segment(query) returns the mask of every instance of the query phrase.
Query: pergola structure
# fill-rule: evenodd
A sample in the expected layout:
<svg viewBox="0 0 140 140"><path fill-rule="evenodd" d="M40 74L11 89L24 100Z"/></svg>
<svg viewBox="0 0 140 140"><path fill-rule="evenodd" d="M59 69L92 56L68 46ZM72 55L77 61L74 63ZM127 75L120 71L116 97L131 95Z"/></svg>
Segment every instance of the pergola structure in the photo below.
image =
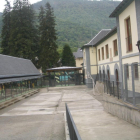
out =
<svg viewBox="0 0 140 140"><path fill-rule="evenodd" d="M59 67L48 69L47 68L47 72L49 76L49 86L53 86L51 87L58 86L63 86L78 85L84 84L84 73L82 72L83 68L81 67L74 67L62 66L64 67Z"/></svg>

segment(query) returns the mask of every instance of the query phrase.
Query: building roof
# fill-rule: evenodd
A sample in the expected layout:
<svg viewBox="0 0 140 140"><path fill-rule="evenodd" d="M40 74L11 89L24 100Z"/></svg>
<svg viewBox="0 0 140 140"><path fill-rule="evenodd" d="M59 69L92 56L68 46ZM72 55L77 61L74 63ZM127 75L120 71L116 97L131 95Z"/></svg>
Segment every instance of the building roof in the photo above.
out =
<svg viewBox="0 0 140 140"><path fill-rule="evenodd" d="M36 76L41 74L39 72L30 60L21 58L14 57L0 54L0 76L1 80L3 78L7 78L5 77L10 78L16 77L31 76Z"/></svg>
<svg viewBox="0 0 140 140"><path fill-rule="evenodd" d="M111 14L109 17L115 17L124 11L134 0L123 0L115 9Z"/></svg>
<svg viewBox="0 0 140 140"><path fill-rule="evenodd" d="M111 30L112 29L102 29L89 43L85 44L82 48L84 47L95 46L95 44L108 34Z"/></svg>
<svg viewBox="0 0 140 140"><path fill-rule="evenodd" d="M100 40L95 44L96 46L100 44L111 36L115 34L116 32L117 34L117 27L115 26L114 28L110 30L111 31Z"/></svg>
<svg viewBox="0 0 140 140"><path fill-rule="evenodd" d="M59 67L48 69L47 68L47 72L61 71L72 70L72 71L77 70L82 70L82 67L75 67L63 66L64 67Z"/></svg>
<svg viewBox="0 0 140 140"><path fill-rule="evenodd" d="M0 84L14 82L21 81L33 79L37 79L42 77L44 76L39 76L41 75L37 76L30 76L20 77L12 78L8 78L0 79Z"/></svg>
<svg viewBox="0 0 140 140"><path fill-rule="evenodd" d="M74 52L73 54L75 58L83 58L83 54L81 48L78 48L77 52Z"/></svg>

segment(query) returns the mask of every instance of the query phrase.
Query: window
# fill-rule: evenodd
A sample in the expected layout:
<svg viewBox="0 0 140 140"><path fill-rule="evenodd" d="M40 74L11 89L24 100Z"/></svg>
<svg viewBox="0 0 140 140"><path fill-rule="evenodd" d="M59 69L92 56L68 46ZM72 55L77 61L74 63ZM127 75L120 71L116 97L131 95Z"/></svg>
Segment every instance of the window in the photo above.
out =
<svg viewBox="0 0 140 140"><path fill-rule="evenodd" d="M109 54L108 43L106 46L106 59L110 58L109 57Z"/></svg>
<svg viewBox="0 0 140 140"><path fill-rule="evenodd" d="M104 47L102 47L102 60L104 60Z"/></svg>
<svg viewBox="0 0 140 140"><path fill-rule="evenodd" d="M131 26L130 17L126 19L126 43L127 47L126 45L127 49L127 52L132 51L132 41L131 30Z"/></svg>
<svg viewBox="0 0 140 140"><path fill-rule="evenodd" d="M114 56L117 56L118 54L117 41L118 40L114 40L113 42L114 48Z"/></svg>
<svg viewBox="0 0 140 140"><path fill-rule="evenodd" d="M138 64L134 64L134 78L137 79L139 78L138 69Z"/></svg>
<svg viewBox="0 0 140 140"><path fill-rule="evenodd" d="M100 62L100 48L98 51L98 58Z"/></svg>

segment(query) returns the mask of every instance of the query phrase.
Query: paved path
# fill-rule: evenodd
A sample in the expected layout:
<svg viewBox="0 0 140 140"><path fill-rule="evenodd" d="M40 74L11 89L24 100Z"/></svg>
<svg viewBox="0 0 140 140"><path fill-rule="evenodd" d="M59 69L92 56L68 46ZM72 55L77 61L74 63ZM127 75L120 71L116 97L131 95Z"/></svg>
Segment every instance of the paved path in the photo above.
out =
<svg viewBox="0 0 140 140"><path fill-rule="evenodd" d="M0 111L0 140L33 140L31 139L38 140L65 140L64 123L65 103L67 103L69 107L80 134L83 140L140 140L140 130L139 128L124 121L119 119L116 117L104 112L102 104L91 95L92 92L84 86L77 87L57 88L49 88L49 92L46 91L46 89L42 89L39 93L34 96L24 100L6 109Z"/></svg>
<svg viewBox="0 0 140 140"><path fill-rule="evenodd" d="M24 100L14 105L9 107L9 109L0 110L0 140L65 140L64 118L64 116L61 112L60 114L56 113L56 108L58 105L58 103L62 93L56 92L58 93L52 92L47 92L47 90L46 89L42 89L39 93L34 96Z"/></svg>

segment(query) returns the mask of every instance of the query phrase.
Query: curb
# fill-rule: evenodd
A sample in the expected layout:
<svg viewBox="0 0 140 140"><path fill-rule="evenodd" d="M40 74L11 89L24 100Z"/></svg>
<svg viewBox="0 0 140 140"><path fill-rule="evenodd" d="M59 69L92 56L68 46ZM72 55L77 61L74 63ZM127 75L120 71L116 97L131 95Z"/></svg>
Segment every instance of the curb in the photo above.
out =
<svg viewBox="0 0 140 140"><path fill-rule="evenodd" d="M66 140L70 140L69 131L67 121L66 117L66 113L64 113L64 117L65 129L65 134Z"/></svg>
<svg viewBox="0 0 140 140"><path fill-rule="evenodd" d="M21 100L29 97L39 92L39 89L35 90L34 90L26 94L19 95L18 97L14 97L14 98L8 100L1 103L0 104L0 110L15 103L20 101Z"/></svg>

